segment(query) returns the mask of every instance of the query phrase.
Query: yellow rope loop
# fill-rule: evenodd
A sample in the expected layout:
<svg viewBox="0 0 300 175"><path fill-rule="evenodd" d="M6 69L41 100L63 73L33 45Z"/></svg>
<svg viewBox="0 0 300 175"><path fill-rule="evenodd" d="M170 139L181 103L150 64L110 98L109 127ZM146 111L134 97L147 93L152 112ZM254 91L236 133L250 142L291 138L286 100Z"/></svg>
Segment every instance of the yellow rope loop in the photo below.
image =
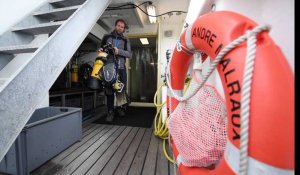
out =
<svg viewBox="0 0 300 175"><path fill-rule="evenodd" d="M157 92L159 92L164 85L166 85L165 81L164 83L162 83L155 93L154 100L154 105L157 107L163 107L161 106L165 105L166 102L160 103L162 104L157 104L156 100L157 102Z"/></svg>
<svg viewBox="0 0 300 175"><path fill-rule="evenodd" d="M166 83L162 83L162 84L157 90L154 97L154 103L157 108L157 110L154 122L154 135L162 139L163 139L163 148L164 154L167 160L171 162L171 163L175 163L175 162L168 154L166 150L166 145L165 143L168 138L169 134L169 132L168 128L166 124L167 116L163 122L162 117L162 109L166 102L160 103L162 104L157 104L157 94Z"/></svg>
<svg viewBox="0 0 300 175"><path fill-rule="evenodd" d="M168 128L166 124L167 117L166 117L163 122L162 117L162 109L166 102L160 103L162 104L157 104L157 94L166 83L165 82L161 84L157 90L154 96L154 103L157 108L157 111L155 116L154 125L154 135L162 139L163 139L163 148L164 154L168 161L169 161L174 164L176 163L168 154L166 150L166 140L167 140L169 136L169 132ZM189 86L191 82L191 77L187 77L185 82L184 93L185 93Z"/></svg>
<svg viewBox="0 0 300 175"><path fill-rule="evenodd" d="M175 164L176 163L173 159L169 157L167 152L166 149L166 143L165 145L166 140L163 140L163 149L165 157L172 163Z"/></svg>
<svg viewBox="0 0 300 175"><path fill-rule="evenodd" d="M168 137L168 133L169 135L168 129L166 125L166 118L163 122L162 119L162 115L161 110L162 112L162 107L159 107L159 109L157 109L157 112L155 117L154 126L154 130L155 128L154 132L155 136L157 136L162 139L167 139Z"/></svg>

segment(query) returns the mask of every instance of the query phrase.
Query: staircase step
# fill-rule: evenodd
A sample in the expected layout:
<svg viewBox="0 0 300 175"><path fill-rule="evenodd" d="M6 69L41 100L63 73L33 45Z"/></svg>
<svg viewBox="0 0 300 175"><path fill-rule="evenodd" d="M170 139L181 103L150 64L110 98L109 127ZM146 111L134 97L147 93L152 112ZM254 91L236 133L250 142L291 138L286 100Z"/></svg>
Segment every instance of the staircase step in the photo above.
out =
<svg viewBox="0 0 300 175"><path fill-rule="evenodd" d="M19 45L17 46L12 46L4 47L0 47L0 52L5 53L12 54L27 53L31 53L35 52L38 48L38 46L26 45Z"/></svg>
<svg viewBox="0 0 300 175"><path fill-rule="evenodd" d="M16 54L16 55L0 72L0 81L2 78L2 84L4 84L5 80L8 80L13 77L17 75L26 65L30 60L32 56L32 53L24 53L20 54ZM1 82L0 84L0 89L1 87Z"/></svg>
<svg viewBox="0 0 300 175"><path fill-rule="evenodd" d="M62 25L64 21L59 21L57 22L53 22L40 24L29 27L14 27L12 31L17 32L22 32L34 35L43 34L48 34L53 33Z"/></svg>
<svg viewBox="0 0 300 175"><path fill-rule="evenodd" d="M79 5L83 4L86 0L49 0L49 3L57 7L66 7Z"/></svg>
<svg viewBox="0 0 300 175"><path fill-rule="evenodd" d="M80 6L79 5L77 6L66 7L64 8L54 9L50 11L46 12L36 12L32 15L39 17L45 18L51 20L65 20L73 14Z"/></svg>

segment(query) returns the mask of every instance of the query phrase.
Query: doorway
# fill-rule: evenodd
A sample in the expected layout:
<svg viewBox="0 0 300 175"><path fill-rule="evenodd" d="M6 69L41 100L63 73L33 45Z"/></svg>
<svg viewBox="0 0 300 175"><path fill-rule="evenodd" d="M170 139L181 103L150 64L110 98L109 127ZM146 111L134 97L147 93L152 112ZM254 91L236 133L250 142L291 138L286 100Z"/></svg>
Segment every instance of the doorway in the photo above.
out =
<svg viewBox="0 0 300 175"><path fill-rule="evenodd" d="M131 59L128 62L128 86L128 93L130 97L133 106L153 106L153 99L156 91L157 85L157 49L156 45L157 36L142 36L140 37L133 37L129 38L131 43L132 51L133 54ZM140 38L147 38L149 44L142 45Z"/></svg>

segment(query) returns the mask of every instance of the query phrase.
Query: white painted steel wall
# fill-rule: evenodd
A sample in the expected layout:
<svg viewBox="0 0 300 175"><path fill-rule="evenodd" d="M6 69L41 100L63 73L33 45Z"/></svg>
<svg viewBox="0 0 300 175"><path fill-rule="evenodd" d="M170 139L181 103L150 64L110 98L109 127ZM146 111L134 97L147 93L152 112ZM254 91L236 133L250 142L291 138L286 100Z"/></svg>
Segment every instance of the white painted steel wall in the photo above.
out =
<svg viewBox="0 0 300 175"><path fill-rule="evenodd" d="M157 89L163 82L164 78L160 77L165 74L167 64L166 53L167 49L171 50L171 54L172 54L177 42L179 39L182 27L184 23L184 18L180 17L181 20L177 20L177 24L161 23L159 24L158 31L158 62L157 60L158 65L157 84ZM162 91L158 93L157 101L159 104L164 102L166 100L165 97L162 97ZM172 36L167 38L164 34L165 31L172 31ZM166 104L163 108L163 115L165 118L166 110Z"/></svg>
<svg viewBox="0 0 300 175"><path fill-rule="evenodd" d="M166 52L168 49L171 50L171 54L172 54L175 48L176 44L180 37L181 31L182 28L178 26L182 26L184 22L184 20L182 20L180 24L165 24L163 23L159 25L159 33L158 48L159 46L158 53L158 84L161 84L163 81L163 79L161 79L161 75L164 75L165 73L166 68L167 64L166 56ZM163 36L165 31L172 31L172 36L170 37Z"/></svg>

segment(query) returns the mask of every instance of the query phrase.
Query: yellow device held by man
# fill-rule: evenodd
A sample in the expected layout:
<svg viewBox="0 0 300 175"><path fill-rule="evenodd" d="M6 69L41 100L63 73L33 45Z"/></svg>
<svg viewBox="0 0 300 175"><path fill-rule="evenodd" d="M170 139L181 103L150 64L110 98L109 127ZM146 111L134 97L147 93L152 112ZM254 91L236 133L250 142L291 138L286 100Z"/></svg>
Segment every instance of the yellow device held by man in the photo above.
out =
<svg viewBox="0 0 300 175"><path fill-rule="evenodd" d="M107 59L108 54L106 52L100 51L99 50L98 55L95 61L92 72L90 81L89 82L89 87L92 89L99 89L100 85L99 79L100 80L101 80L100 71L100 70L103 66L104 64L103 60L106 61Z"/></svg>

